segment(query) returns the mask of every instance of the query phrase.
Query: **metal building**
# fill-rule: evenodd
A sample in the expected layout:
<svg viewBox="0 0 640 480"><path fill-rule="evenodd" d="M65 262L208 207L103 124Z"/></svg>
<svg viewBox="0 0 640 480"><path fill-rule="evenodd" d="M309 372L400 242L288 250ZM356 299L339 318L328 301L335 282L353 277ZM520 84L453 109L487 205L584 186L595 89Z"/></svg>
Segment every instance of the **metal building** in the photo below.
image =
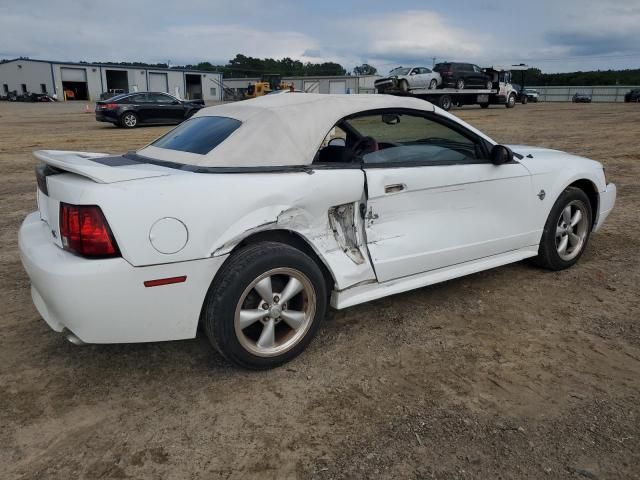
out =
<svg viewBox="0 0 640 480"><path fill-rule="evenodd" d="M0 64L0 94L5 95L16 90L18 95L25 93L46 93L57 96L58 100L68 99L94 101L99 99L101 93L122 90L126 92L137 91L156 91L169 93L184 99L202 99L206 101L222 101L222 74L192 70L110 65L97 63L80 63L25 59L16 59Z"/></svg>
<svg viewBox="0 0 640 480"><path fill-rule="evenodd" d="M374 80L381 77L377 76L322 76L310 77L312 76L283 77L282 81L288 84L293 84L294 88L309 93L340 94L375 93ZM255 83L260 81L259 77L253 78L224 78L224 88L236 95L241 95L247 88L250 83Z"/></svg>

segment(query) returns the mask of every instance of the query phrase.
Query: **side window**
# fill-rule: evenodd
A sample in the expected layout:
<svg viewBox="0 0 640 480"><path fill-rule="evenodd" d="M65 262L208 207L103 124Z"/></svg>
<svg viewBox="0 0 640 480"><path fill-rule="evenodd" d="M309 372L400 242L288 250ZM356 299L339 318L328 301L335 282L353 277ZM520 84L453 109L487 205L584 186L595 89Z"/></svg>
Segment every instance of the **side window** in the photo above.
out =
<svg viewBox="0 0 640 480"><path fill-rule="evenodd" d="M473 65L473 68L474 72L479 73L483 72L482 71L481 68L476 65Z"/></svg>
<svg viewBox="0 0 640 480"><path fill-rule="evenodd" d="M428 68L422 68L421 71L422 69L421 73L426 73L424 74L432 73L432 71Z"/></svg>
<svg viewBox="0 0 640 480"><path fill-rule="evenodd" d="M147 96L147 94L139 94L129 97L129 103L136 104L143 104L148 103Z"/></svg>
<svg viewBox="0 0 640 480"><path fill-rule="evenodd" d="M157 103L168 104L173 102L173 98L167 95L162 94L158 93L151 93L147 95L151 103Z"/></svg>
<svg viewBox="0 0 640 480"><path fill-rule="evenodd" d="M448 126L435 120L416 114L409 114L402 112L389 112L391 113L365 115L347 120L348 128L357 133L361 140L355 144L354 148L365 165L386 164L425 164L444 165L452 163L477 163L486 161L480 144Z"/></svg>
<svg viewBox="0 0 640 480"><path fill-rule="evenodd" d="M414 75L420 73L418 68L413 68L410 73L410 75Z"/></svg>

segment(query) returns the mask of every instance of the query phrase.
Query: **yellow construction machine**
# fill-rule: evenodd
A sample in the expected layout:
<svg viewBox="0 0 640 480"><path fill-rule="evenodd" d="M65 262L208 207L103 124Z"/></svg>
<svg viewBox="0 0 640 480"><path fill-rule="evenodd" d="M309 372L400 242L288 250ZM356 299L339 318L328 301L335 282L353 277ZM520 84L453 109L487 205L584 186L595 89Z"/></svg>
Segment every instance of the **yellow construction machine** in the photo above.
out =
<svg viewBox="0 0 640 480"><path fill-rule="evenodd" d="M255 98L261 96L262 96L277 90L284 90L293 88L293 86L282 81L282 76L279 74L266 74L262 76L260 81L255 83L250 83L244 96L245 99Z"/></svg>

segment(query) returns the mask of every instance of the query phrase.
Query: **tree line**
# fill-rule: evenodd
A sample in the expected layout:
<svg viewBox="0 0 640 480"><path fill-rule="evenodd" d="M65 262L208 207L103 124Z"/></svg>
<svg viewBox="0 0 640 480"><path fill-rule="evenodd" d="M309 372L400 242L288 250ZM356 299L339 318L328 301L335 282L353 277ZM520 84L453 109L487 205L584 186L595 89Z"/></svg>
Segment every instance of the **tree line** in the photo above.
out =
<svg viewBox="0 0 640 480"><path fill-rule="evenodd" d="M124 62L95 62L107 65L135 67L188 69L222 73L224 78L237 77L259 77L265 74L279 74L285 76L325 76L360 75L373 75L377 73L377 68L365 63L355 67L351 72L338 63L332 62L313 63L300 61L287 57L280 59L266 58L262 59L241 54L238 54L224 65L217 65L207 61L195 64L179 65L170 65L166 63ZM560 73L543 73L540 69L532 68L525 72L525 85L538 86L568 86L591 85L640 85L640 68L635 69L583 71ZM520 83L522 79L520 72L514 72L513 78L516 83ZM9 59L0 59L0 63L6 63ZM28 56L19 58L27 60ZM92 63L82 61L78 63Z"/></svg>
<svg viewBox="0 0 640 480"><path fill-rule="evenodd" d="M525 71L525 85L536 86L561 86L602 85L640 85L640 69L608 70L586 71L582 71L559 73L543 73L540 69L532 68ZM513 72L513 78L516 83L521 83L521 76L519 72Z"/></svg>

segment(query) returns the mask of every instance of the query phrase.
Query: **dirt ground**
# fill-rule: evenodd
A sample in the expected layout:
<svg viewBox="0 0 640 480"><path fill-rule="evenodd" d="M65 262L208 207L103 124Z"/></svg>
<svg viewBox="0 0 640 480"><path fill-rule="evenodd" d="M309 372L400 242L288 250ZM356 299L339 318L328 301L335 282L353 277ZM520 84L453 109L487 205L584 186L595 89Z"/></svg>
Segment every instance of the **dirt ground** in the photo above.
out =
<svg viewBox="0 0 640 480"><path fill-rule="evenodd" d="M640 108L634 104L543 104L491 109L468 108L454 112L503 143L522 143L562 149L603 161L608 179L618 184L618 203L603 230L592 237L587 251L575 268L555 273L539 270L523 262L329 314L316 340L298 359L279 369L258 373L239 370L224 362L204 339L154 344L74 347L49 329L31 303L28 280L17 256L17 230L25 214L36 209L33 150L41 148L117 152L138 148L166 131L168 127L150 127L127 131L95 122L93 115L83 113L84 104L25 104L1 102L0 107L0 470L0 477L33 479L110 478L118 479L313 478L505 479L532 478L620 479L640 477L640 152Z"/></svg>

